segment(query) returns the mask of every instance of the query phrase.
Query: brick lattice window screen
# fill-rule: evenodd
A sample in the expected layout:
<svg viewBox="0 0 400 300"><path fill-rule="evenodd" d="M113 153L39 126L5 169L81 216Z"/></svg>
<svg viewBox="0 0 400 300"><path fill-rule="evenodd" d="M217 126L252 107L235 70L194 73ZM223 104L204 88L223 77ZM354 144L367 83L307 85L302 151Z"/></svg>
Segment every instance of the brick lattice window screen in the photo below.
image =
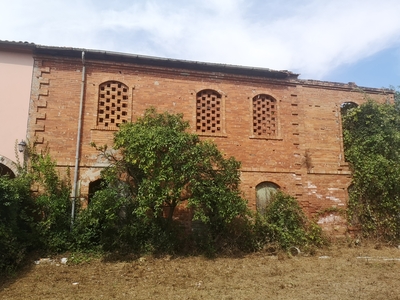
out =
<svg viewBox="0 0 400 300"><path fill-rule="evenodd" d="M277 136L277 109L276 100L270 96L261 94L263 95L258 95L253 98L253 136Z"/></svg>
<svg viewBox="0 0 400 300"><path fill-rule="evenodd" d="M97 119L97 126L101 128L118 127L122 123L128 122L128 87L121 82L113 81L109 81L104 83L99 86L98 114Z"/></svg>
<svg viewBox="0 0 400 300"><path fill-rule="evenodd" d="M202 133L209 133L213 134L222 132L221 123L221 116L222 96L215 91L211 90L203 90L198 92L196 98L196 131Z"/></svg>

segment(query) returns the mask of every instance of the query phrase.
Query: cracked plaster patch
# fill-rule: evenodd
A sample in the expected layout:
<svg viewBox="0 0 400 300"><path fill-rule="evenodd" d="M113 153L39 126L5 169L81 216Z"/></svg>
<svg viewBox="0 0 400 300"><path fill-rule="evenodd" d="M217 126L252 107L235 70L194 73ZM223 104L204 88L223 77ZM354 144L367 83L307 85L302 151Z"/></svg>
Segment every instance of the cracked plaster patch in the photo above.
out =
<svg viewBox="0 0 400 300"><path fill-rule="evenodd" d="M88 186L90 182L94 181L100 178L101 169L95 168L91 168L88 170L82 175L81 184L85 186Z"/></svg>
<svg viewBox="0 0 400 300"><path fill-rule="evenodd" d="M340 202L342 201L338 198L333 196L326 196L326 199L336 202Z"/></svg>
<svg viewBox="0 0 400 300"><path fill-rule="evenodd" d="M345 222L345 220L340 216L332 214L328 215L330 216L321 217L317 222L317 224L321 225L324 224L329 224L336 223L334 224L341 223Z"/></svg>
<svg viewBox="0 0 400 300"><path fill-rule="evenodd" d="M311 189L315 189L318 187L310 182L307 182L307 188Z"/></svg>

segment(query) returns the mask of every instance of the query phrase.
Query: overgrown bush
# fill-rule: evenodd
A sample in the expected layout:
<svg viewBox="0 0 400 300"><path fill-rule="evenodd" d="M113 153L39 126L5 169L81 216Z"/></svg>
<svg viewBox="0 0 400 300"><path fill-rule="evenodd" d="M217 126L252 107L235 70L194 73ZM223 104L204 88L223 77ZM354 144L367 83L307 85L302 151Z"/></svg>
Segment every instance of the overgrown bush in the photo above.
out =
<svg viewBox="0 0 400 300"><path fill-rule="evenodd" d="M389 104L379 104L369 99L366 103L350 110L343 116L343 124L345 156L350 165L353 172L353 180L350 190L349 213L351 225L360 227L364 236L392 242L400 241L400 118L400 113L397 105Z"/></svg>
<svg viewBox="0 0 400 300"><path fill-rule="evenodd" d="M282 193L278 193L266 211L266 215L257 217L253 220L239 189L240 178L239 171L240 163L233 158L226 159L213 143L200 140L196 135L186 132L189 125L180 115L172 115L168 113L159 114L153 109L149 109L137 122L122 125L115 136L114 149L119 150L119 155L103 146L97 148L112 164L102 172L104 188L97 192L86 210L83 210L78 218L75 236L79 239L75 242L80 248L95 247L106 251L143 252L204 253L208 255L229 251L252 251L259 248L260 243L278 243L284 250L291 246L318 245L322 242L320 228L307 220L295 199ZM193 222L197 225L192 228L185 228L173 217L175 208L184 202L191 211Z"/></svg>
<svg viewBox="0 0 400 300"><path fill-rule="evenodd" d="M34 250L48 252L58 252L67 250L71 246L72 236L70 230L71 219L70 186L68 180L61 179L55 168L55 163L50 157L47 149L41 153L37 153L35 148L29 147L28 151L30 160L28 165L22 166L18 165L19 173L15 178L11 179L5 176L0 177L0 273L8 273L16 268L28 252Z"/></svg>
<svg viewBox="0 0 400 300"><path fill-rule="evenodd" d="M103 189L96 192L88 207L80 212L76 220L74 229L78 238L76 241L76 245L79 249L96 248L102 249L108 251L119 249L125 249L125 251L136 250L141 248L137 245L142 239L133 227L140 222L134 215L135 203L128 198L125 193L123 181L118 186L113 188L105 186Z"/></svg>
<svg viewBox="0 0 400 300"><path fill-rule="evenodd" d="M33 205L32 199L30 193L30 181L25 177L19 177L11 179L6 176L0 176L0 274L12 272L20 263L28 252L32 249L36 239L33 227L31 212Z"/></svg>
<svg viewBox="0 0 400 300"><path fill-rule="evenodd" d="M239 187L240 179L239 169L241 164L232 157L226 159L213 143L200 140L198 136L187 132L189 125L181 114L157 113L155 109L150 109L134 123L123 124L115 135L114 149L119 150L119 156L108 150L106 146L98 147L102 154L109 159L111 165L102 173L106 184L103 191L97 194L80 220L82 233L89 235L100 245L110 249L116 247L138 249L153 249L153 251L176 251L182 247L178 237L187 235L186 229L180 227L174 219L174 213L178 205L185 203L193 212L193 218L202 222L207 232L202 238L209 238L208 243L215 243L234 219L247 213L246 201L242 198ZM87 226L82 224L91 224L91 233L85 232Z"/></svg>
<svg viewBox="0 0 400 300"><path fill-rule="evenodd" d="M110 252L115 251L122 253L141 253L174 252L174 246L179 239L179 234L174 222L170 222L165 218L149 218L137 213L139 206L135 196L135 192L130 184L121 178L116 171L117 166L113 164L113 167L103 170L103 187L95 193L88 206L79 213L74 225L75 247L76 249L85 251L90 249Z"/></svg>
<svg viewBox="0 0 400 300"><path fill-rule="evenodd" d="M29 177L32 185L38 190L34 195L34 199L35 207L33 212L35 213L35 224L36 229L40 234L39 240L41 248L47 251L58 252L68 250L71 244L72 238L70 230L71 224L71 212L72 206L70 197L71 193L71 185L69 179L69 171L62 178L56 169L56 163L49 155L48 149L45 149L39 154L34 147L29 149L29 165L28 170L25 176Z"/></svg>
<svg viewBox="0 0 400 300"><path fill-rule="evenodd" d="M264 215L257 214L254 225L254 237L256 246L261 247L267 244L273 244L277 245L282 249L286 250L292 247L302 247L306 250L312 247L319 247L327 242L323 235L322 230L316 223L306 217L297 200L293 197L279 190L273 197L271 201L266 207Z"/></svg>

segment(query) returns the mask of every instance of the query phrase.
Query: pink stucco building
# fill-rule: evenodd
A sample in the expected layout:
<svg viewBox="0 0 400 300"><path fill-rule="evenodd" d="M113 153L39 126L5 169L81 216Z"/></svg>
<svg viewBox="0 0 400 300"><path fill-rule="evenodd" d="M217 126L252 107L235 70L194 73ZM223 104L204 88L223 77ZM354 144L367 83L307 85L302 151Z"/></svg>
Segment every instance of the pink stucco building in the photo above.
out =
<svg viewBox="0 0 400 300"><path fill-rule="evenodd" d="M16 144L26 139L28 114L32 78L33 62L33 58L32 53L34 48L34 44L24 43L20 43L4 41L0 41L0 136L0 174L8 174L13 177L17 171L15 164L17 160L15 150ZM23 159L23 153L18 153L21 163Z"/></svg>

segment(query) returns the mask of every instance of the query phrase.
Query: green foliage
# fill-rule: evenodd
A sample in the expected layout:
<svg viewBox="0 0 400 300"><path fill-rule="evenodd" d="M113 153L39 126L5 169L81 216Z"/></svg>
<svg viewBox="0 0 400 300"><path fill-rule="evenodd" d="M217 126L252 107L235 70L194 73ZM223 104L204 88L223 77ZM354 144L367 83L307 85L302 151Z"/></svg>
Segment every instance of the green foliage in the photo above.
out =
<svg viewBox="0 0 400 300"><path fill-rule="evenodd" d="M127 169L134 185L137 189L136 199L139 205L136 211L144 216L148 216L149 208L154 217L162 216L163 207L170 207L168 220L171 220L175 208L182 201L188 200L188 205L195 210L195 219L200 219L206 223L224 220L229 223L239 212L243 212L246 204L240 196L238 187L240 182L239 171L240 163L233 158L224 159L222 155L213 143L199 140L198 136L185 131L190 126L183 119L183 115L157 114L154 108L146 111L145 115L135 123L130 123L123 125L115 137L115 148L122 150Z"/></svg>
<svg viewBox="0 0 400 300"><path fill-rule="evenodd" d="M96 192L87 208L79 211L71 232L71 209L69 177L62 179L56 170L56 164L50 157L47 149L38 154L34 148L29 147L29 164L21 167L19 176L12 180L0 177L0 271L11 270L20 262L28 251L33 250L56 252L71 250L82 253L70 262L84 262L88 251L102 252L107 251L122 253L177 253L200 252L211 256L222 251L252 251L259 248L260 243L278 243L283 250L293 246L318 245L322 242L320 228L306 219L295 199L279 192L266 210L266 214L253 220L241 195L239 188L240 179L239 174L240 163L233 158L225 158L213 143L200 140L198 136L186 132L188 125L181 115L159 114L151 108L135 123L123 125L115 136L115 150L108 150L106 146L98 148L112 164L102 172L103 188ZM175 208L183 204L197 226L186 228L176 221Z"/></svg>
<svg viewBox="0 0 400 300"><path fill-rule="evenodd" d="M394 92L394 104L397 110L400 111L400 86L399 86L396 88L392 86L390 86L390 90L391 88Z"/></svg>
<svg viewBox="0 0 400 300"><path fill-rule="evenodd" d="M240 163L233 158L225 159L213 142L201 141L197 135L186 132L189 126L181 114L158 113L153 109L149 109L137 122L124 124L115 135L114 148L120 151L121 157L115 155L105 147L98 148L113 164L102 173L106 183L104 191L97 193L87 212L84 212L80 221L83 228L91 223L92 235L101 245L113 248L118 245L127 248L158 250L162 248L170 251L182 246L179 237L187 234L173 219L176 207L183 203L194 212L194 219L204 223L203 238L210 239L209 243L214 243L234 219L247 214L247 206L239 190L240 179L239 174Z"/></svg>
<svg viewBox="0 0 400 300"><path fill-rule="evenodd" d="M33 205L29 190L30 182L24 177L18 177L14 179L10 179L5 176L0 176L0 273L11 273L20 263L26 254L31 248L35 240L32 234L31 219L29 210Z"/></svg>
<svg viewBox="0 0 400 300"><path fill-rule="evenodd" d="M68 249L71 241L70 229L71 223L71 211L72 207L70 199L71 189L68 172L66 179L62 179L56 170L56 163L51 158L47 148L41 153L37 153L35 148L30 147L29 152L30 164L26 176L30 177L31 181L39 190L34 196L35 206L34 212L36 221L35 225L38 232L40 232L40 237L39 241L42 243L41 247L47 250L55 252L64 251Z"/></svg>
<svg viewBox="0 0 400 300"><path fill-rule="evenodd" d="M399 111L394 104L379 104L369 99L365 104L350 110L343 117L343 126L345 153L346 160L350 163L353 173L353 183L349 190L350 194L349 209L350 223L361 227L364 235L383 239L390 241L400 239L400 187L399 183L400 177L400 118Z"/></svg>
<svg viewBox="0 0 400 300"><path fill-rule="evenodd" d="M49 155L47 149L41 153L37 153L35 148L28 147L30 161L28 165L18 166L19 172L16 178L0 177L0 273L13 271L20 263L29 251L35 250L56 252L68 250L71 241L70 222L71 205L69 197L70 193L70 186L68 180L62 180L56 171L54 162Z"/></svg>
<svg viewBox="0 0 400 300"><path fill-rule="evenodd" d="M127 193L123 181L119 185L107 187L97 192L87 208L83 210L77 218L75 230L80 239L76 241L76 246L80 249L84 249L96 247L101 248L106 251L111 251L117 249L123 249L127 251L141 249L135 242L141 240L137 235L137 231L134 227L139 225L140 221L133 213L137 205Z"/></svg>
<svg viewBox="0 0 400 300"><path fill-rule="evenodd" d="M94 260L99 259L102 257L102 253L98 251L93 251L90 250L86 251L76 251L72 252L68 258L68 265L76 265L89 263L93 261Z"/></svg>
<svg viewBox="0 0 400 300"><path fill-rule="evenodd" d="M305 249L314 246L322 246L326 241L323 236L321 228L316 224L308 219L305 215L300 206L295 198L280 191L278 191L274 196L272 200L267 206L263 215L257 215L255 223L255 236L259 246L271 243L277 244L281 248L286 250L294 246L300 247L301 246Z"/></svg>
<svg viewBox="0 0 400 300"><path fill-rule="evenodd" d="M294 198L279 192L267 208L264 216L258 216L253 220L239 189L240 178L239 173L240 163L233 158L225 158L212 142L200 140L196 135L186 132L189 125L183 119L182 115L158 114L154 109L150 109L135 123L123 124L115 136L114 150L108 150L106 146L97 148L112 162L111 166L103 171L104 188L96 193L88 208L81 213L77 221L77 234L81 248L98 247L107 251L119 250L125 252L184 252L191 251L204 253L211 256L221 252L242 251L252 251L267 243L275 243L285 250L293 246L320 246L323 242L321 228L307 219ZM190 232L174 220L175 207L183 203L193 212L193 221L195 225Z"/></svg>

